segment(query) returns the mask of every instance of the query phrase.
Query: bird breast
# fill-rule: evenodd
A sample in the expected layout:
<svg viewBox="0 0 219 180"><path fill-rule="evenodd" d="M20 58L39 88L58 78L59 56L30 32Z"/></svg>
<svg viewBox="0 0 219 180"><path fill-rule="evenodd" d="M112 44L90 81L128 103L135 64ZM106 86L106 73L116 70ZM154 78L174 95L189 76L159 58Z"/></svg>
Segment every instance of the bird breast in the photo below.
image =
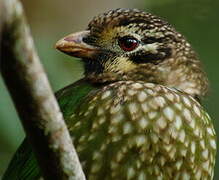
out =
<svg viewBox="0 0 219 180"><path fill-rule="evenodd" d="M174 89L163 86L150 83L127 81L118 81L89 94L80 105L71 117L74 125L71 130L74 138L74 143L78 152L88 179L137 179L141 180L148 179L211 179L213 176L213 169L216 149L215 134L210 118L197 101L190 96Z"/></svg>

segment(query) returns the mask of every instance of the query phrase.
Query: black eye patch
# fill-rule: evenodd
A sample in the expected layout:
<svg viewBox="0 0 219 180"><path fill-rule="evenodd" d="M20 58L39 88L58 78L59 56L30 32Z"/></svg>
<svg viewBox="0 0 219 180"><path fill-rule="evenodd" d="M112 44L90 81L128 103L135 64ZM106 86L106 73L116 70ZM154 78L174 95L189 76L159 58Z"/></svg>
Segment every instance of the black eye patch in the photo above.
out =
<svg viewBox="0 0 219 180"><path fill-rule="evenodd" d="M150 37L145 37L147 38L143 38L142 41L144 44L150 44L158 42L158 43L162 43L164 40L164 38Z"/></svg>
<svg viewBox="0 0 219 180"><path fill-rule="evenodd" d="M130 58L130 60L137 64L150 63L157 64L167 58L171 56L171 48L160 48L157 50L158 52L154 54L152 53L141 51L137 53L132 54L129 58Z"/></svg>

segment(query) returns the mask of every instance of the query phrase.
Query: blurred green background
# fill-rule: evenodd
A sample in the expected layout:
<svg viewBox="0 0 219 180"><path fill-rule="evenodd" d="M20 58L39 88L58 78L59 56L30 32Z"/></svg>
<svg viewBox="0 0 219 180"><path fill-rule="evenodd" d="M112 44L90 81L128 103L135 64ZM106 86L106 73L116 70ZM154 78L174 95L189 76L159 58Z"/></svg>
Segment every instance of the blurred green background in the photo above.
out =
<svg viewBox="0 0 219 180"><path fill-rule="evenodd" d="M54 43L63 36L69 33L85 29L90 19L95 15L110 9L121 7L130 8L137 8L146 10L162 17L170 22L180 32L185 35L194 48L198 53L203 63L211 83L209 96L205 100L204 105L212 118L218 135L219 135L219 45L219 0L186 0L182 1L178 0L115 0L108 1L104 0L82 0L78 1L70 0L42 0L34 1L22 0L35 42L39 55L47 73L52 86L55 91L75 81L81 77L83 73L83 69L81 65L80 60L74 59L58 52L54 48ZM11 100L2 80L0 77L0 178L14 152L24 137L24 133ZM217 165L215 171L215 179L219 179L219 158L217 158Z"/></svg>

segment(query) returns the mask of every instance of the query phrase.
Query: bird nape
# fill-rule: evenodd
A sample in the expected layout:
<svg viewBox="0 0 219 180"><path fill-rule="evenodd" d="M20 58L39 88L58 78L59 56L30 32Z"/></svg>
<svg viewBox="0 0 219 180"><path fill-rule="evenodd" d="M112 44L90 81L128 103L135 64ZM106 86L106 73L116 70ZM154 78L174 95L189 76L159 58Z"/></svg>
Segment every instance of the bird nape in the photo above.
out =
<svg viewBox="0 0 219 180"><path fill-rule="evenodd" d="M157 16L135 9L116 9L96 16L89 24L87 30L69 35L57 42L56 48L69 55L81 58L85 71L83 79L59 91L56 96L65 119L84 170L86 177L90 180L117 179L160 180L181 179L186 180L213 179L216 150L216 137L212 121L199 102L205 95L208 89L208 80L195 53L186 39L169 24ZM11 179L38 179L41 174L30 144L26 139L12 160L2 180Z"/></svg>

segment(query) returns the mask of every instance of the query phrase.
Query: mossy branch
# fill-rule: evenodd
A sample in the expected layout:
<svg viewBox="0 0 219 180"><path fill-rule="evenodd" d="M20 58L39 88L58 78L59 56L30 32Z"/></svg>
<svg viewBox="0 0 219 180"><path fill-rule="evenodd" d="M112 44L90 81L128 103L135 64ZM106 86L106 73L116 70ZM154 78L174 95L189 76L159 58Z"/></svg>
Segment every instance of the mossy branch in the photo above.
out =
<svg viewBox="0 0 219 180"><path fill-rule="evenodd" d="M51 179L64 180L68 179L81 180L85 179L83 172L62 115L56 100L52 91L45 73L35 50L32 38L24 16L22 5L18 0L0 0L0 48L1 72L6 85L11 95L24 128L28 138L33 147L44 177L46 179Z"/></svg>

